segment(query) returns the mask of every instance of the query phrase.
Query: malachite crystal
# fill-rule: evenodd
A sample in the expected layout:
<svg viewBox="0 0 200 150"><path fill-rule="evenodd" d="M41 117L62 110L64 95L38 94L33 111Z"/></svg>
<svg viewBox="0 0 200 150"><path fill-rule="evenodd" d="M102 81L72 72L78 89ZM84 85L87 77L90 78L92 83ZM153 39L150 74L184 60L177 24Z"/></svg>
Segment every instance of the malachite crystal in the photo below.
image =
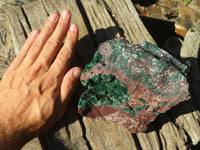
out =
<svg viewBox="0 0 200 150"><path fill-rule="evenodd" d="M78 105L79 113L88 117L103 120L110 121L125 126L130 132L135 133L143 131L146 131L148 124L154 120L160 114L165 112L178 103L189 99L190 97L188 89L189 87L186 77L188 67L160 48L159 47L148 42L144 42L137 45L131 44L122 39L108 40L100 45L93 59L85 68L82 73L81 78L82 85L88 88L81 96Z"/></svg>

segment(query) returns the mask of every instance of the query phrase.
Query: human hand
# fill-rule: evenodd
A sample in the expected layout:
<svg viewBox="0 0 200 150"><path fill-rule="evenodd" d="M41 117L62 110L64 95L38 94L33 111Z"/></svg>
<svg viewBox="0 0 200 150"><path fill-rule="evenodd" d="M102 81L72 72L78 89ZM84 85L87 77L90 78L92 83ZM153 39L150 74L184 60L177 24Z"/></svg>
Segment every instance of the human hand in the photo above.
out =
<svg viewBox="0 0 200 150"><path fill-rule="evenodd" d="M78 28L75 24L70 25L71 13L67 10L63 10L60 18L58 14L51 14L41 32L38 30L33 30L17 56L4 75L0 84L0 149L19 149L28 141L33 138L48 131L53 125L62 115L65 111L66 105L73 91L81 73L81 68L75 67L68 71L74 48L78 38ZM62 48L61 47L65 36L66 40Z"/></svg>

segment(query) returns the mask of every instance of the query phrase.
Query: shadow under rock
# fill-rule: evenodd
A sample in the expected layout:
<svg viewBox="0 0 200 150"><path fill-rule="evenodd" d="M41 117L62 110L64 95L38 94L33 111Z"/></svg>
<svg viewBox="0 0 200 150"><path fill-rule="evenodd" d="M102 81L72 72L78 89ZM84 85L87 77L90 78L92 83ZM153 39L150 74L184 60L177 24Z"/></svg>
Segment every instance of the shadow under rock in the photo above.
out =
<svg viewBox="0 0 200 150"><path fill-rule="evenodd" d="M162 125L170 121L174 122L176 118L181 115L193 112L198 110L198 108L196 106L197 103L200 109L200 102L198 103L196 99L197 96L199 99L198 92L191 92L192 91L197 91L197 89L200 89L200 75L198 70L197 69L198 66L197 65L194 59L187 59L180 60L180 56L179 59L179 60L185 63L187 61L189 61L191 65L190 66L190 72L188 75L188 80L190 85L189 85L192 99L189 100L184 102L179 103L177 106L175 106L169 110L164 114L160 114L157 118L156 120L149 124L149 128L148 128L147 132L150 132L156 129L157 130L161 129ZM122 34L123 36L123 30L118 27L110 27L106 29L100 29L95 31L95 35L94 36L96 39L96 43L99 44L102 42L106 42L105 41L110 39L114 39L119 32L121 36ZM166 25L164 28L168 29L164 31L164 32L168 33L164 39L167 38L172 35L178 36L175 32L174 24L173 22L163 21L164 22L162 23ZM87 61L88 62L90 62L94 54L94 52L93 52ZM170 113L172 117L169 118L166 114ZM162 31L162 25L159 25L161 29ZM155 35L157 36L157 38L161 36ZM160 44L162 45L163 43L161 42ZM194 79L194 75L195 73L195 77ZM167 27L171 26L170 27L170 28ZM158 21L158 20L154 20L157 21ZM159 21L161 21L162 22L160 19ZM195 87L194 85L195 83Z"/></svg>
<svg viewBox="0 0 200 150"><path fill-rule="evenodd" d="M200 59L192 58L187 58L181 59L180 55L180 51L181 49L180 48L178 52L174 52L172 53L168 51L169 53L178 59L183 63L188 65L189 69L189 71L187 75L187 79L189 84L189 89L191 97L191 99L187 101L182 102L177 105L173 107L165 113L164 114L160 114L153 122L149 124L147 132L150 132L154 130L159 131L162 127L165 124L170 121L174 122L175 124L175 119L181 115L187 114L195 111L199 111L200 109L200 91L199 93L200 85L200 66L199 68ZM174 22L165 21L157 19L142 16L141 18L144 24L158 45L159 47L163 48L163 46L166 40L167 39L172 36L182 39L184 38L176 34L175 30L175 26ZM199 52L199 57L200 55L200 50ZM175 53L177 54L179 55L175 55Z"/></svg>
<svg viewBox="0 0 200 150"><path fill-rule="evenodd" d="M114 26L112 26L105 29L102 28L95 31L94 35L90 34L85 36L78 41L75 52L75 56L72 62L72 65L70 66L78 66L84 68L85 65L89 63L92 59L96 51L99 44L108 40L114 39L118 33L123 35L124 32L123 31L121 28Z"/></svg>
<svg viewBox="0 0 200 150"><path fill-rule="evenodd" d="M183 59L184 62L189 65L190 71L188 75L189 86L189 90L192 98L198 109L199 111L200 109L200 94L199 90L200 88L200 73L198 59L194 58L190 57L192 58L187 58Z"/></svg>
<svg viewBox="0 0 200 150"><path fill-rule="evenodd" d="M78 105L78 101L81 94L84 90L84 89L80 83L79 83L78 87L77 85L76 91L73 95L71 100L69 103L65 114L55 125L46 135L40 138L44 150L49 149L47 150L55 149L53 150L58 150L71 149L70 144L70 134L68 130L68 126L73 123L79 120L81 125L81 116L77 113ZM83 68L86 64L90 62L93 57L95 52L96 52L97 44L99 44L107 40L115 38L120 31L120 35L123 35L123 30L118 27L113 26L115 27L110 27L106 29L102 29L96 30L94 35L93 36L89 35L87 35L78 41L77 46L75 52L75 58L73 59L71 67L74 66L78 66ZM170 121L175 122L175 120L178 116L196 111L198 110L195 106L195 105L192 99L187 101L183 102L176 106L172 108L164 114L159 115L156 120L149 124L149 127L147 131L148 132L155 130L157 131L161 129L164 124ZM65 137L64 142L61 137L60 139L60 134L58 131L63 127L66 129L67 137ZM92 37L96 37L93 40ZM84 129L81 132L85 132ZM193 78L193 83L195 82ZM48 147L51 146L51 148Z"/></svg>
<svg viewBox="0 0 200 150"><path fill-rule="evenodd" d="M159 19L152 18L143 16L140 16L141 19L146 28L153 38L157 44L158 46L162 48L165 42L168 38L172 36L175 37L182 39L184 38L177 34L176 35L175 28L175 22L167 21Z"/></svg>
<svg viewBox="0 0 200 150"><path fill-rule="evenodd" d="M66 111L62 118L57 122L56 123L50 131L43 136L39 137L40 142L42 146L43 150L61 150L72 149L73 145L70 142L70 134L71 134L68 129L68 126L79 120L82 127L82 131L83 133L83 138L87 138L84 135L85 135L84 126L82 122L82 118L78 113L78 103L80 96L85 90L85 89L81 84L80 82L79 82L74 93L71 98L67 106ZM120 31L117 27L108 27L110 28L96 30L94 37L96 38L97 42L93 39L91 35L87 35L80 39L77 44L75 51L75 56L72 61L70 68L76 66L83 68L86 64L90 62L93 57L95 52L96 52L96 46L95 42L99 44L107 40L115 38L116 34ZM65 135L61 135L60 130L62 129L65 128ZM87 140L86 139L86 143L90 149L90 147L87 142Z"/></svg>
<svg viewBox="0 0 200 150"><path fill-rule="evenodd" d="M170 121L172 121L175 125L175 121L179 116L200 110L200 91L199 93L200 85L200 77L199 66L197 62L197 59L193 58L186 58L181 60L181 61L186 63L187 65L188 63L189 69L188 75L187 77L189 85L189 90L191 98L187 101L182 102L177 105L173 107L165 113L164 114L160 114L153 122L149 124L149 128L148 128L147 132L152 132L155 128L157 131L161 129L163 125Z"/></svg>
<svg viewBox="0 0 200 150"><path fill-rule="evenodd" d="M172 122L175 124L176 121L175 121L179 116L193 112L198 111L198 110L195 105L193 100L191 98L190 100L182 102L175 106L171 108L171 109L164 113L159 115L153 122L149 124L147 132L151 132L151 131L155 130L159 131L162 127L165 124L171 121Z"/></svg>
<svg viewBox="0 0 200 150"><path fill-rule="evenodd" d="M81 121L80 119L81 119L77 111L78 100L79 100L81 94L84 90L82 86L79 82L68 104L65 112L62 118L56 122L54 126L44 135L40 137L39 138L40 142L42 146L43 150L65 150L72 149L73 146L70 140L70 134L71 134L68 129L69 125L72 124L78 120ZM93 56L95 51L95 47L89 35L86 35L77 42L77 45L75 51L75 55L72 61L70 68L77 66L82 68L83 66L91 60ZM79 131L82 132L84 131Z"/></svg>
<svg viewBox="0 0 200 150"><path fill-rule="evenodd" d="M117 26L112 26L110 27L109 27L105 29L102 28L95 31L95 36L97 43L98 44L99 44L108 40L111 40L117 37L115 36L118 34L122 37L124 37L124 33L123 29Z"/></svg>
<svg viewBox="0 0 200 150"><path fill-rule="evenodd" d="M171 109L164 113L157 116L157 118L148 125L147 131L143 132L144 133L149 133L155 131L157 133L157 137L159 142L159 148L162 150L163 148L162 141L159 135L160 130L166 123L171 122L176 126L176 118L177 118L182 115L190 113L198 110L195 106L194 102L191 98L190 100L182 102L175 106L171 108ZM189 135L185 135L187 136L187 141L186 145L188 148L191 147L196 147L196 146L200 144L198 144L194 146L192 143L193 143ZM137 135L138 134L132 134L132 136L135 141L138 148L138 149L142 149L138 138ZM178 126L177 128L179 128ZM185 134L187 134L186 132Z"/></svg>
<svg viewBox="0 0 200 150"><path fill-rule="evenodd" d="M75 99L76 95L74 94L69 102L67 106L66 111L61 119L58 121L56 123L51 129L50 131L43 136L39 138L43 150L67 150L72 149L72 144L70 141L70 134L71 134L68 130L68 126L78 120L79 120L77 112L76 112L74 107L75 105Z"/></svg>

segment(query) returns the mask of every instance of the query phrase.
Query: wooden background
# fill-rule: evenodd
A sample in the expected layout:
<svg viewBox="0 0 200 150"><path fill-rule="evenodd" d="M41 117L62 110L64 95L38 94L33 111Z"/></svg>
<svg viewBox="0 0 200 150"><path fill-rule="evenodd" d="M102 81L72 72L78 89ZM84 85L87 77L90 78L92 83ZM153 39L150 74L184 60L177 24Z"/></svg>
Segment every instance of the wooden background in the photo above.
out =
<svg viewBox="0 0 200 150"><path fill-rule="evenodd" d="M80 29L80 34L72 66L78 66L82 67L90 61L99 43L115 37L124 37L131 42L135 43L139 43L143 41L155 42L144 26L131 0L45 0L0 0L0 77L2 77L5 71L17 54L32 29L42 29L43 26L49 14L56 12L60 13L62 9L69 9L72 13L72 23L76 23ZM52 130L42 137L37 138L28 143L22 150L65 150L63 149L77 150L138 150L142 149L147 150L170 150L177 149L184 150L197 148L200 144L200 114L192 99L182 103L161 115L150 125L149 130L145 133L132 134L128 132L126 128L114 124L109 122L88 119L77 114L77 109L78 97L83 90L82 86L78 86L76 92L72 97L64 116L55 126Z"/></svg>

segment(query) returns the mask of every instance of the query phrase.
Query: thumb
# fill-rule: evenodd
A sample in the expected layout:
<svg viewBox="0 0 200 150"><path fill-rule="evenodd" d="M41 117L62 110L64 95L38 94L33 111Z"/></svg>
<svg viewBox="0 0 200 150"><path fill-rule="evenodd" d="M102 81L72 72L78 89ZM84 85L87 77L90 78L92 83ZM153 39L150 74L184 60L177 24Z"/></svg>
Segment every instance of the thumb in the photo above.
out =
<svg viewBox="0 0 200 150"><path fill-rule="evenodd" d="M81 72L81 68L77 67L73 67L75 68L70 69L65 75L61 84L61 99L62 103L67 103L76 87L77 84L80 79Z"/></svg>

